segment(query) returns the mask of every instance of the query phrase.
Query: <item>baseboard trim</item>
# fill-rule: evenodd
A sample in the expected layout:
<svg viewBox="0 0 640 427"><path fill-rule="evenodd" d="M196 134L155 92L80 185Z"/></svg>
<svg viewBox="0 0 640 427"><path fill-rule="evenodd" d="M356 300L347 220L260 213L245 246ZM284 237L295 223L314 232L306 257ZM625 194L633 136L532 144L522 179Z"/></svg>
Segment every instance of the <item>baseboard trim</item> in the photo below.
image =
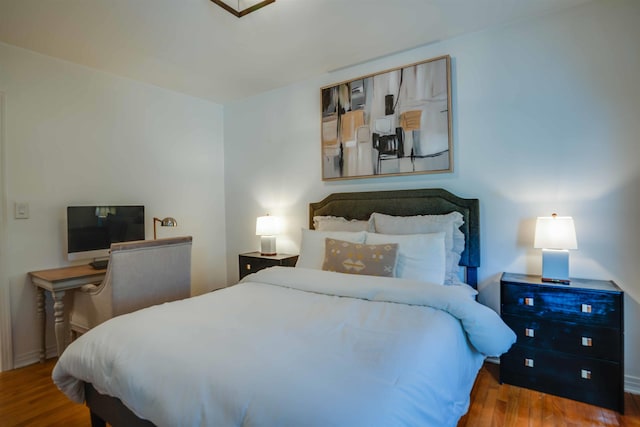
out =
<svg viewBox="0 0 640 427"><path fill-rule="evenodd" d="M625 392L627 392L640 395L640 378L638 377L630 376L628 375L624 377L624 386Z"/></svg>
<svg viewBox="0 0 640 427"><path fill-rule="evenodd" d="M31 365L40 362L40 350L34 350L29 352L14 356L14 369L15 369ZM55 345L53 345L46 348L46 359L57 357L57 349Z"/></svg>

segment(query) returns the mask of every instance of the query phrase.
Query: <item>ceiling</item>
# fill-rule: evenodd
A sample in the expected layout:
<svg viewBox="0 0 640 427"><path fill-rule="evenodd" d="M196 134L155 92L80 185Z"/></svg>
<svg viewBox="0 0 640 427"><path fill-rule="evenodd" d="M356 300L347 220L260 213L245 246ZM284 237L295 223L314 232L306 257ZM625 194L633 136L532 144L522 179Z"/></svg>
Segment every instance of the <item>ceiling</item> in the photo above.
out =
<svg viewBox="0 0 640 427"><path fill-rule="evenodd" d="M0 0L0 41L6 43L117 75L148 83L222 104L313 77L337 69L462 34L517 20L558 11L591 0L279 0L239 19L209 0Z"/></svg>

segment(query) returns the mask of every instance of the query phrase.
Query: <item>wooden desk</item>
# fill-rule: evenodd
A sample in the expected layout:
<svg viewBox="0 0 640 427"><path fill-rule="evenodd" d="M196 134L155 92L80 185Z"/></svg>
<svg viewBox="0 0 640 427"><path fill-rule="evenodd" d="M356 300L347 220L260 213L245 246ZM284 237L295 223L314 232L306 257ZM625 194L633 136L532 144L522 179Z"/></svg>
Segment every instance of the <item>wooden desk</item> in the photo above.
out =
<svg viewBox="0 0 640 427"><path fill-rule="evenodd" d="M65 333L66 326L65 322L64 301L65 291L75 289L87 284L101 282L106 273L106 269L95 269L88 265L75 266L28 272L30 278L37 291L37 310L41 333L40 362L44 362L46 357L46 341L45 336L46 330L45 299L44 290L50 291L54 302L53 306L55 323L55 332L57 351L59 357L65 348L66 344Z"/></svg>

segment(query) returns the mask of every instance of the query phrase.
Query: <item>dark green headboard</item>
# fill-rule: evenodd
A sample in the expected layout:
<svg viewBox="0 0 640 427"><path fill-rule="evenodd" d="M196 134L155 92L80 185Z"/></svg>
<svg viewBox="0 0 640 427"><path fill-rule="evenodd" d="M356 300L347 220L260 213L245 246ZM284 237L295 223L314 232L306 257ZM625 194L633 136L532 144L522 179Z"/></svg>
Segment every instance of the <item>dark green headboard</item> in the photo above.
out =
<svg viewBox="0 0 640 427"><path fill-rule="evenodd" d="M439 214L446 214L453 211L459 211L464 216L464 224L459 228L465 234L465 247L459 264L466 267L467 273L466 282L474 287L477 287L477 269L480 265L479 206L479 199L467 199L461 198L443 189L418 189L412 190L378 191L370 192L336 193L330 195L321 201L309 204L309 227L313 229L313 216L338 216L350 219L366 220L374 212L397 216L405 216Z"/></svg>

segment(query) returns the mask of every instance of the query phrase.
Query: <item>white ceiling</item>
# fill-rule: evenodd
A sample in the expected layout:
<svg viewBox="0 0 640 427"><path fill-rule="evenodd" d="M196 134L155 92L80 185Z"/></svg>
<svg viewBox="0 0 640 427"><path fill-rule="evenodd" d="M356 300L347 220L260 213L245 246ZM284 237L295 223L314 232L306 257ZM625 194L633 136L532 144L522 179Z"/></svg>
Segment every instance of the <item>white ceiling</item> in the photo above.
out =
<svg viewBox="0 0 640 427"><path fill-rule="evenodd" d="M0 0L0 41L44 54L216 102L223 103L280 87L337 69L454 36L529 17L555 12L591 0L280 0L239 19L208 0Z"/></svg>

